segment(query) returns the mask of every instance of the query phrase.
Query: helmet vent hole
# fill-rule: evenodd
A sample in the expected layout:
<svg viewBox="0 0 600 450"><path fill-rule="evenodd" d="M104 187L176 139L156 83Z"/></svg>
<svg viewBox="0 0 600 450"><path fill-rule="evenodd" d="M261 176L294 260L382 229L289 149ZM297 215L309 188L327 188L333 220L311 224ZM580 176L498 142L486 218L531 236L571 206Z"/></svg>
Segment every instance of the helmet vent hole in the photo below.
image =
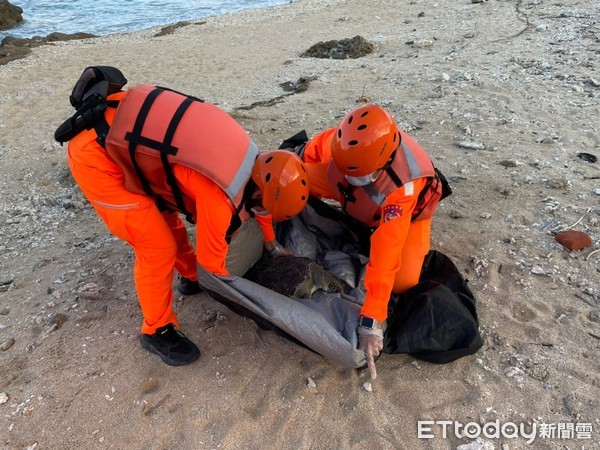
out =
<svg viewBox="0 0 600 450"><path fill-rule="evenodd" d="M271 178L271 174L270 172L266 174L265 181L268 182L269 182Z"/></svg>
<svg viewBox="0 0 600 450"><path fill-rule="evenodd" d="M273 157L271 156L269 157L265 160L265 164L266 164L270 163L273 159Z"/></svg>
<svg viewBox="0 0 600 450"><path fill-rule="evenodd" d="M367 128L367 125L363 124L359 126L358 129L359 130L363 130Z"/></svg>
<svg viewBox="0 0 600 450"><path fill-rule="evenodd" d="M347 143L352 146L358 145L359 142L356 140L352 140Z"/></svg>
<svg viewBox="0 0 600 450"><path fill-rule="evenodd" d="M352 172L358 169L360 167L356 166L348 166L347 169L348 171Z"/></svg>
<svg viewBox="0 0 600 450"><path fill-rule="evenodd" d="M350 116L348 120L348 124L351 124L353 120L353 116Z"/></svg>
<svg viewBox="0 0 600 450"><path fill-rule="evenodd" d="M304 196L301 196L301 200L303 201L306 200L306 196L302 195Z"/></svg>
<svg viewBox="0 0 600 450"><path fill-rule="evenodd" d="M342 131L338 129L338 133L337 131L338 138L341 138L342 136Z"/></svg>
<svg viewBox="0 0 600 450"><path fill-rule="evenodd" d="M301 180L301 184L304 186L308 185L307 184L305 180L303 180L305 179Z"/></svg>
<svg viewBox="0 0 600 450"><path fill-rule="evenodd" d="M370 112L366 111L362 113L361 116L361 117L365 117L367 114L368 116L368 113Z"/></svg>

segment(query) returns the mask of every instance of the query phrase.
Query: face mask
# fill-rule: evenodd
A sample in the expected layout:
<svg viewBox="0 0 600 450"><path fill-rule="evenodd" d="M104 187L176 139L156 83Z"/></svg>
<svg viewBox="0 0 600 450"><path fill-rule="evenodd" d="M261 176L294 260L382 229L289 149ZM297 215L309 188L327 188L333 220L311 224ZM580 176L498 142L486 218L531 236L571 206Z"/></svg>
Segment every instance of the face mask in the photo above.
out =
<svg viewBox="0 0 600 450"><path fill-rule="evenodd" d="M368 185L375 181L378 177L382 170L378 170L370 174L360 177L352 177L345 175L346 180L352 185L359 187Z"/></svg>

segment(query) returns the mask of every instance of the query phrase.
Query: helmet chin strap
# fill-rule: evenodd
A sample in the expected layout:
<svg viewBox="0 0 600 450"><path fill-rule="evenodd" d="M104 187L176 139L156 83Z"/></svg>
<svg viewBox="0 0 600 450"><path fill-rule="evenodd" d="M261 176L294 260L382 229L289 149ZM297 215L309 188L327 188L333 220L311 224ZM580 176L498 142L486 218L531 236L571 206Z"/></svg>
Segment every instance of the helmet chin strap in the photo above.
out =
<svg viewBox="0 0 600 450"><path fill-rule="evenodd" d="M374 182L379 176L382 172L382 169L378 169L370 174L360 177L353 177L346 175L345 176L346 179L351 185L359 187L365 186Z"/></svg>

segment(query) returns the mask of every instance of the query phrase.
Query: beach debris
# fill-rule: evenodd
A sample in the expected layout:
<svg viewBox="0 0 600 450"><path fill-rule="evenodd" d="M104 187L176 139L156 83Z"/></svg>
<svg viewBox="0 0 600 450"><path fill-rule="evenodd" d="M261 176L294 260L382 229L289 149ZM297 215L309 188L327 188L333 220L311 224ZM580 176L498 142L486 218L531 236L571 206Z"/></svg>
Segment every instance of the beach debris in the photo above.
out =
<svg viewBox="0 0 600 450"><path fill-rule="evenodd" d="M317 386L314 380L310 377L308 377L307 382L307 386L311 388L316 388Z"/></svg>
<svg viewBox="0 0 600 450"><path fill-rule="evenodd" d="M206 21L193 22L185 21L181 21L179 22L162 27L160 31L155 34L154 37L158 37L167 35L171 34L176 30L183 27L194 24L195 25L201 25L206 24Z"/></svg>
<svg viewBox="0 0 600 450"><path fill-rule="evenodd" d="M362 385L362 387L365 391L370 392L373 390L371 381L365 381Z"/></svg>
<svg viewBox="0 0 600 450"><path fill-rule="evenodd" d="M95 283L94 282L90 282L85 284L78 290L78 293L84 297L91 299L96 298L99 296L100 290L99 286Z"/></svg>
<svg viewBox="0 0 600 450"><path fill-rule="evenodd" d="M14 338L9 338L1 343L0 346L0 350L2 351L6 351L11 348L14 344L15 342Z"/></svg>
<svg viewBox="0 0 600 450"><path fill-rule="evenodd" d="M0 393L0 404L4 404L8 402L8 396L5 392L1 392L3 393Z"/></svg>
<svg viewBox="0 0 600 450"><path fill-rule="evenodd" d="M598 158L594 155L589 153L581 152L576 154L577 157L585 161L592 163L596 163Z"/></svg>
<svg viewBox="0 0 600 450"><path fill-rule="evenodd" d="M547 275L547 273L542 267L538 266L533 266L531 269L531 273L538 275Z"/></svg>
<svg viewBox="0 0 600 450"><path fill-rule="evenodd" d="M586 258L586 261L590 259L591 256L599 252L600 252L600 249L597 249L593 251L588 254Z"/></svg>
<svg viewBox="0 0 600 450"><path fill-rule="evenodd" d="M309 86L311 81L315 80L319 77L313 76L301 77L295 82L288 81L280 84L280 86L285 92L284 94L271 99L254 102L252 104L236 107L235 110L239 111L250 110L256 107L268 107L283 102L284 99L289 96L306 91ZM236 116L234 112L233 116Z"/></svg>
<svg viewBox="0 0 600 450"><path fill-rule="evenodd" d="M293 81L289 81L281 83L280 86L284 91L290 93L289 95L297 93L305 92L308 88L311 82L318 78L315 76L309 76L307 77L301 77L297 79L299 80Z"/></svg>
<svg viewBox="0 0 600 450"><path fill-rule="evenodd" d="M475 142L466 140L463 140L456 143L457 146L462 148L478 150L484 150L486 146L482 143Z"/></svg>
<svg viewBox="0 0 600 450"><path fill-rule="evenodd" d="M261 260L249 271L246 277L254 282L284 295L301 298L310 298L318 290L333 293L346 293L351 289L346 283L329 272L320 264L306 257L286 256L280 256L275 258Z"/></svg>
<svg viewBox="0 0 600 450"><path fill-rule="evenodd" d="M321 41L312 46L299 56L304 57L310 57L328 59L357 59L371 53L375 50L375 45L366 40L363 36L357 35L356 37L339 40Z"/></svg>
<svg viewBox="0 0 600 450"><path fill-rule="evenodd" d="M13 285L15 279L11 277L3 279L0 279L0 292L6 292L6 291L10 290Z"/></svg>
<svg viewBox="0 0 600 450"><path fill-rule="evenodd" d="M206 310L203 317L203 321L209 323L213 323L217 321L227 321L227 318L221 311L213 309L209 309L207 310Z"/></svg>
<svg viewBox="0 0 600 450"><path fill-rule="evenodd" d="M591 238L587 233L579 231L571 230L561 231L555 236L555 240L569 250L580 250L591 246L592 242Z"/></svg>

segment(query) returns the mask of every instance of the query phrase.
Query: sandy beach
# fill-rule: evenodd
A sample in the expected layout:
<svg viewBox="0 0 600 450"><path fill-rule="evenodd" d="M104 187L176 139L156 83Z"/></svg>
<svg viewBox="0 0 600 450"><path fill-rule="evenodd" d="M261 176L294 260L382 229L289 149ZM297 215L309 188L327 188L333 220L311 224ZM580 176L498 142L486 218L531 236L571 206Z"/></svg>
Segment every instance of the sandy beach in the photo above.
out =
<svg viewBox="0 0 600 450"><path fill-rule="evenodd" d="M287 4L204 19L160 33L161 28L39 46L27 57L0 66L0 447L8 449L521 449L600 449L600 229L600 8L595 0L504 0L470 1L295 0ZM235 314L206 294L177 298L175 305L183 332L201 347L201 359L186 367L169 367L139 346L141 317L132 277L133 253L127 245L111 236L75 184L66 165L65 148L53 141L54 130L73 112L67 98L84 67L104 64L120 68L132 86L145 83L169 87L217 104L243 125L262 150L274 149L284 139L305 128L309 136L336 125L348 111L367 101L388 108L401 128L417 139L451 182L454 193L441 204L433 221L432 248L447 254L466 277L476 297L484 346L475 354L441 366L404 355L382 355L371 393L363 388L369 372L346 369ZM359 35L374 45L374 52L356 59L307 58L299 55L317 42L350 38ZM592 237L591 247L571 252L554 240L555 232L566 229L582 231ZM286 91L283 86L294 85L305 79L306 90Z"/></svg>

